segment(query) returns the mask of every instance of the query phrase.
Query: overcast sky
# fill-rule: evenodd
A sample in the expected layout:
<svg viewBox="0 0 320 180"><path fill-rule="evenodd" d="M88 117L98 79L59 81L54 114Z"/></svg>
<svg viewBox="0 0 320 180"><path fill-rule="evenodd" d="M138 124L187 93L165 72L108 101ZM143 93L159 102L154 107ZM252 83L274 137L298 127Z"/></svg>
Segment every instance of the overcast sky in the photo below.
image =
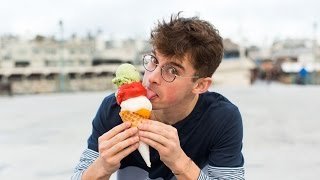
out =
<svg viewBox="0 0 320 180"><path fill-rule="evenodd" d="M59 27L58 22L62 19L64 26L64 36L67 37L74 33L83 36L89 31L94 34L99 28L106 37L139 37L148 38L150 29L154 26L158 19L167 18L173 13L180 11L184 11L184 16L190 16L197 15L209 21L218 28L221 34L225 38L230 38L237 42L243 42L247 44L256 44L261 45L272 42L276 38L280 39L289 38L313 38L316 33L319 40L320 32L320 0L197 0L193 1L185 0L76 0L1 0L0 7L0 35L9 33L32 37L36 34L59 36ZM317 23L317 32L313 28L315 23Z"/></svg>

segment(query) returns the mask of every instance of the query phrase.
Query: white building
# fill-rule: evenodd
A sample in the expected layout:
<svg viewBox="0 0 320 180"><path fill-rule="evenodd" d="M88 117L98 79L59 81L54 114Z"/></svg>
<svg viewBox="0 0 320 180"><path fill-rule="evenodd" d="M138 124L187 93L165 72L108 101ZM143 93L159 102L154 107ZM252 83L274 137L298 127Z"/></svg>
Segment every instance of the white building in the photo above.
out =
<svg viewBox="0 0 320 180"><path fill-rule="evenodd" d="M9 83L13 85L13 91L21 93L27 90L35 91L46 92L52 92L62 90L77 90L82 82L88 81L82 85L79 90L106 89L109 79L112 78L117 66L121 63L126 62L137 64L142 53L150 49L146 41L129 39L118 41L111 41L105 42L99 36L95 37L89 36L85 38L80 38L74 35L68 40L61 41L48 37L38 36L31 40L26 40L19 37L9 36L5 36L1 37L0 46L0 83ZM89 79L99 79L104 86L102 87L92 87L89 82ZM43 88L31 88L38 84L42 84Z"/></svg>

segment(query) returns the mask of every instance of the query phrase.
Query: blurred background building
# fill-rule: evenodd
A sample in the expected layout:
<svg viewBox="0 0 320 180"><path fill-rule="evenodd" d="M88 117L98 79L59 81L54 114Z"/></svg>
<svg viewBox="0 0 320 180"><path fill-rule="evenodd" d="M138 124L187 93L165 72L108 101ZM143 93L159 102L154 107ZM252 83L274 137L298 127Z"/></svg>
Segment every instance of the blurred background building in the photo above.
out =
<svg viewBox="0 0 320 180"><path fill-rule="evenodd" d="M142 54L151 50L148 44L145 40L136 39L114 40L103 41L97 32L96 36L90 35L86 37L78 37L74 34L70 39L60 40L53 37L46 37L38 35L33 40L26 40L20 37L12 36L2 36L0 43L0 81L2 85L2 92L9 88L12 93L18 94L23 93L42 93L66 91L81 91L104 90L112 87L111 81L118 65L125 62L135 64L139 64Z"/></svg>
<svg viewBox="0 0 320 180"><path fill-rule="evenodd" d="M77 91L94 91L110 89L114 88L111 82L117 67L122 63L131 63L137 66L139 70L143 73L141 65L141 58L143 54L150 52L151 48L147 40L137 38L117 39L112 39L104 40L100 31L93 35L89 34L85 37L78 37L76 34L64 40L62 26L61 24L61 36L60 38L37 35L32 39L25 39L22 37L10 35L1 36L0 41L0 93L19 94L64 92ZM270 47L266 48L262 48L255 46L244 47L244 45L234 43L231 39L225 38L223 43L225 48L223 61L213 77L214 81L214 85L230 85L234 86L245 85L245 86L263 81L268 83L275 82L290 84L320 84L320 51L315 40L301 39L287 39L274 41Z"/></svg>

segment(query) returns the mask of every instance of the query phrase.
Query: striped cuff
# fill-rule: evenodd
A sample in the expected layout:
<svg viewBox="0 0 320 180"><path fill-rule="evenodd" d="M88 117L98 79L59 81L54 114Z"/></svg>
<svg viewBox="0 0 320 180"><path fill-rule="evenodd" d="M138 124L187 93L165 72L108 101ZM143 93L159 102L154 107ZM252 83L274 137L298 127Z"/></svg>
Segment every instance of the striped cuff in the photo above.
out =
<svg viewBox="0 0 320 180"><path fill-rule="evenodd" d="M82 175L85 170L80 170L82 171L78 171L76 172L72 175L71 180L81 180Z"/></svg>
<svg viewBox="0 0 320 180"><path fill-rule="evenodd" d="M72 175L71 180L81 180L82 175L84 171L85 170L99 157L99 153L90 149L85 149L80 158L80 161L76 167L75 166L73 177Z"/></svg>
<svg viewBox="0 0 320 180"><path fill-rule="evenodd" d="M244 168L242 167L230 168L232 167L218 167L208 166L208 175L206 174L201 170L199 175L198 180L219 180L226 179L241 180L245 180L244 175Z"/></svg>
<svg viewBox="0 0 320 180"><path fill-rule="evenodd" d="M210 178L208 177L201 169L200 174L198 178L198 180L205 180Z"/></svg>

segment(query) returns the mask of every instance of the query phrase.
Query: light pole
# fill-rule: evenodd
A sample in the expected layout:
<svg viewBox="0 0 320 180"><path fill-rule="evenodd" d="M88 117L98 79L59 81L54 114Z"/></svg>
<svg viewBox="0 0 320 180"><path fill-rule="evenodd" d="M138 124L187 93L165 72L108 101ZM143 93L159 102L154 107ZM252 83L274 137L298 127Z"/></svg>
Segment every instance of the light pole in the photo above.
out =
<svg viewBox="0 0 320 180"><path fill-rule="evenodd" d="M63 42L63 24L62 20L59 21L60 35L59 47L60 57L60 67L59 80L59 84L60 92L64 92L65 90L65 83L64 66L64 61L63 52L64 54L63 49L64 51Z"/></svg>
<svg viewBox="0 0 320 180"><path fill-rule="evenodd" d="M316 56L317 52L317 24L315 21L313 24L313 35L312 52L313 60L313 64L314 68L313 66L312 79L312 84L317 84L318 80L318 75L316 74L318 74L317 70L316 66L317 68L317 54Z"/></svg>

